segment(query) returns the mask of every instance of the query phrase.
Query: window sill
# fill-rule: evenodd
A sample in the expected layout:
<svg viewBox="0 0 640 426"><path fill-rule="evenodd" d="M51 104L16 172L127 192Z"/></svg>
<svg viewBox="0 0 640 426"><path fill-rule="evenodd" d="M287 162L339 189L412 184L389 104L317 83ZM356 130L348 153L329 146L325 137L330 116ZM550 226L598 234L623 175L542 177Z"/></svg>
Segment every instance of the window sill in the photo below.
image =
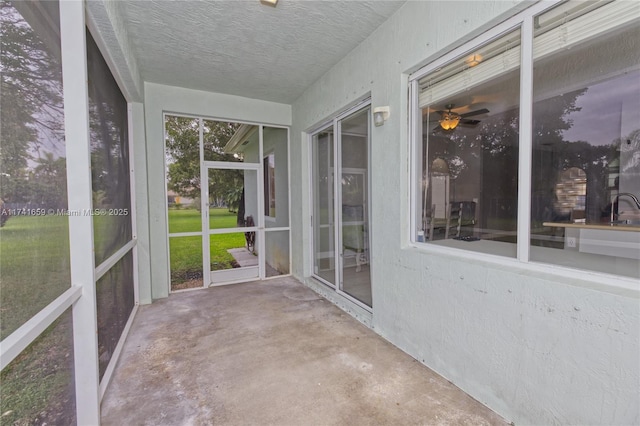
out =
<svg viewBox="0 0 640 426"><path fill-rule="evenodd" d="M453 258L453 260L469 261L486 264L496 268L521 274L527 274L539 279L544 279L557 281L561 280L569 285L596 290L612 294L640 299L640 286L637 279L619 275L577 269L567 266L540 262L534 260L523 262L515 258L515 256L509 257L496 254L469 250L467 242L451 240L432 243L409 243L407 250L416 251L427 254ZM516 244L498 243L507 246L512 246L511 250L515 254ZM574 265L579 264L569 259L562 263ZM475 243L497 243L490 241L475 241ZM531 247L536 250L539 247ZM508 248L502 248L506 252Z"/></svg>

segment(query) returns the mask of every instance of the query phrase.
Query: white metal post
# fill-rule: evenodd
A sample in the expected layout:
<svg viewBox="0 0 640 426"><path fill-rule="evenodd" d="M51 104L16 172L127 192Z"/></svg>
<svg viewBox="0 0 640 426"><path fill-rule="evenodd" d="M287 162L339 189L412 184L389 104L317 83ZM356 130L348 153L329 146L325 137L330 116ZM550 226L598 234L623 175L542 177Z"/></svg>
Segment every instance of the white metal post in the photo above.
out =
<svg viewBox="0 0 640 426"><path fill-rule="evenodd" d="M265 238L266 238L264 213L266 200L264 198L264 163L263 159L264 151L264 125L259 125L259 164L257 172L257 180L256 184L257 192L258 229L256 234L258 237L258 246L259 272L259 278L263 280L266 276L266 267Z"/></svg>
<svg viewBox="0 0 640 426"><path fill-rule="evenodd" d="M209 168L205 165L204 148L204 122L203 118L199 118L199 149L200 163L201 201L201 212L202 228L201 237L203 261L203 287L208 287L211 283L210 239L212 238L209 231L210 224L209 209Z"/></svg>
<svg viewBox="0 0 640 426"><path fill-rule="evenodd" d="M83 0L60 1L60 15L62 62L64 97L68 206L71 211L90 211L92 207L92 184L90 163L88 82L86 51L85 9ZM73 323L77 424L82 425L96 425L100 424L97 319L93 233L93 221L91 215L69 215L69 226L71 279L73 287L82 288L82 295L73 306Z"/></svg>
<svg viewBox="0 0 640 426"><path fill-rule="evenodd" d="M134 241L133 254L133 275L134 297L134 305L139 305L139 284L138 249L137 245L138 237L137 226L136 191L136 186L134 160L134 111L133 113L134 104L128 102L127 108L128 126L128 142L130 189L130 209L129 213L132 227L132 240Z"/></svg>
<svg viewBox="0 0 640 426"><path fill-rule="evenodd" d="M341 152L341 122L338 118L334 118L333 123L333 129L334 131L332 143L334 152L333 153L334 162L333 173L333 196L334 232L334 239L335 281L337 290L342 290L342 278L343 256L341 229L342 223L342 217L340 209L342 205L341 196L341 180L342 166L341 162L342 157Z"/></svg>
<svg viewBox="0 0 640 426"><path fill-rule="evenodd" d="M530 244L531 198L532 148L532 130L533 80L533 16L526 16L521 27L521 59L520 86L519 151L518 180L517 242L517 258L522 262L529 262Z"/></svg>
<svg viewBox="0 0 640 426"><path fill-rule="evenodd" d="M291 227L292 229L291 220L291 167L290 138L290 128L288 127L286 128L287 134L287 174L288 210L287 212L288 222L287 221L289 248L288 246L289 254L289 275L293 275L292 266L292 238ZM302 256L303 262L304 260L304 256Z"/></svg>

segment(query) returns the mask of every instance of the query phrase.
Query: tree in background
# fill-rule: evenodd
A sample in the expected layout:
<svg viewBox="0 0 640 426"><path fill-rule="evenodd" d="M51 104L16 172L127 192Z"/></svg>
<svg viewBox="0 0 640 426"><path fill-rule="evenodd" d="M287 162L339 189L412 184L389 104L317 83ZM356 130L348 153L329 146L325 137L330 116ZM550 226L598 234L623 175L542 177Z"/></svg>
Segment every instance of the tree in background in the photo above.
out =
<svg viewBox="0 0 640 426"><path fill-rule="evenodd" d="M165 130L168 188L183 197L199 200L201 187L200 175L199 132L199 123L197 119L173 116L166 116ZM209 174L209 202L220 201L232 211L237 211L239 220L244 216L244 181L243 170L228 170L210 169ZM224 147L235 133L240 125L236 123L203 120L203 129L204 156L206 161L215 161L236 162L241 161L230 154L224 153Z"/></svg>
<svg viewBox="0 0 640 426"><path fill-rule="evenodd" d="M195 198L200 196L200 171L199 148L199 130L198 121L190 118L171 116L166 116L165 131L167 170L167 184L169 189L184 197Z"/></svg>
<svg viewBox="0 0 640 426"><path fill-rule="evenodd" d="M29 183L30 195L30 200L38 205L50 208L61 209L65 207L67 203L66 178L66 162L64 157L55 157L51 152L44 152L44 156L36 160L36 165L30 175Z"/></svg>
<svg viewBox="0 0 640 426"><path fill-rule="evenodd" d="M57 186L53 187L48 179L54 171L44 169L44 163L56 163L57 172L64 171L64 157L56 156L52 151L61 152L64 148L61 67L59 57L59 47L46 44L41 40L52 39L45 33L50 30L43 24L37 33L10 2L1 2L0 7L0 109L0 196L6 203L21 203L42 206L44 194L52 207L66 206L66 181L56 180ZM43 18L41 22L49 22ZM49 152L41 152L44 148Z"/></svg>

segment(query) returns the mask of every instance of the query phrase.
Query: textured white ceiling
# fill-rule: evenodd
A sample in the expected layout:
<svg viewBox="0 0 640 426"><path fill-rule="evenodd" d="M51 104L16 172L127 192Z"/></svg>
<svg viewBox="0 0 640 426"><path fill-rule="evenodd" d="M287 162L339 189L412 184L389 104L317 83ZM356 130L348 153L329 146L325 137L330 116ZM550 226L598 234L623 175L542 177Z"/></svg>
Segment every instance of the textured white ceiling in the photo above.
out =
<svg viewBox="0 0 640 426"><path fill-rule="evenodd" d="M318 1L280 0L276 8L263 5L257 0L198 1L135 0L120 3L120 12L140 73L145 81L290 104L302 94L304 90L365 39L402 5L405 1Z"/></svg>

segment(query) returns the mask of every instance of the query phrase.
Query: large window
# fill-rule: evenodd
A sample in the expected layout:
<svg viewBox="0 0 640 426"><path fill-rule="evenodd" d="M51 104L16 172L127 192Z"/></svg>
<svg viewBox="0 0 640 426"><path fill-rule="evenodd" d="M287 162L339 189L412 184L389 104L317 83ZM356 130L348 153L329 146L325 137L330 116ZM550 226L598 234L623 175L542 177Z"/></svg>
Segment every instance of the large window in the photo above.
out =
<svg viewBox="0 0 640 426"><path fill-rule="evenodd" d="M420 91L421 142L416 149L421 162L422 175L418 206L420 239L432 243L515 257L518 179L520 56L520 30L511 32L476 49L439 70L429 74L419 81Z"/></svg>
<svg viewBox="0 0 640 426"><path fill-rule="evenodd" d="M536 6L417 72L412 78L414 153L414 214L412 240L432 246L443 246L630 277L640 278L640 56L640 8L633 2L619 1L605 3L567 2L549 10ZM523 227L519 220L531 225ZM531 50L520 49L526 44Z"/></svg>
<svg viewBox="0 0 640 426"><path fill-rule="evenodd" d="M640 195L640 28L637 20L626 24L625 1L608 5L590 13L581 5L569 3L539 16L534 42L533 121L531 260L638 277L640 253L640 203L636 200ZM577 30L590 28L585 35Z"/></svg>

